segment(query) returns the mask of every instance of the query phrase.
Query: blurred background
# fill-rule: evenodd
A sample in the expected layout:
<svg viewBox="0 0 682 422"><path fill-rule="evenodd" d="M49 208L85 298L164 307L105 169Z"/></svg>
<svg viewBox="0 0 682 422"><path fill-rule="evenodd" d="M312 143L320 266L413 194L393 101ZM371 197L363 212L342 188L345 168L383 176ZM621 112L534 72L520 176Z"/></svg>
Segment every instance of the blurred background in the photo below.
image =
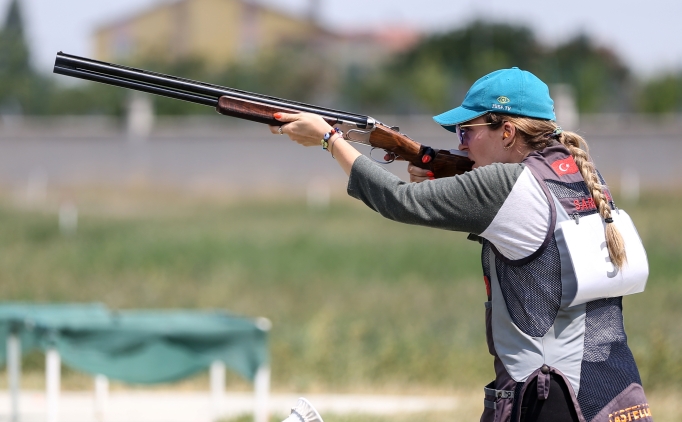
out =
<svg viewBox="0 0 682 422"><path fill-rule="evenodd" d="M682 390L682 333L677 326L682 314L682 222L682 45L682 3L671 0L618 3L581 0L552 5L538 0L476 2L357 0L120 0L114 3L79 0L1 0L0 17L0 300L35 303L100 302L112 309L217 309L271 320L270 345L273 394L335 395L348 398L345 406L331 408L324 420L378 421L414 418L403 411L386 416L405 398L453 399L417 409L421 420L475 420L482 409L482 388L494 375L484 340L484 288L478 262L479 249L461 234L400 225L383 219L345 195L345 175L327 155L270 135L267 127L218 115L210 108L50 74L58 51L372 116L429 145L456 148L456 140L430 120L432 115L459 105L469 86L482 75L514 65L534 73L550 85L559 124L584 136L618 203L633 216L649 253L651 274L646 293L624 298L626 330L657 420L677 420L676 398ZM162 390L188 395L209 388L205 373L178 383L151 387L111 382L113 392ZM44 388L44 356L37 351L23 357L22 389L39 391ZM93 389L90 376L63 366L62 389L76 392ZM354 405L377 394L398 398L380 410ZM227 391L251 391L250 383L228 372ZM405 165L393 163L386 168L405 178ZM273 410L273 420L286 415L287 407Z"/></svg>

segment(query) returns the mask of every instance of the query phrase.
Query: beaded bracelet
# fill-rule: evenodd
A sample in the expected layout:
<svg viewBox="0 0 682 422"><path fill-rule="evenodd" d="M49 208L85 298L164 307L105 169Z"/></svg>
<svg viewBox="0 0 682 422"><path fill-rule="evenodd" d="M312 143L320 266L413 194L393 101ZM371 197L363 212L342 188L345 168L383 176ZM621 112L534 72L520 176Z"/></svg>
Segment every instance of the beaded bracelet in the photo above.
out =
<svg viewBox="0 0 682 422"><path fill-rule="evenodd" d="M335 133L339 133L341 131L340 130L336 128L332 128L330 132L324 134L324 136L321 142L322 147L324 150L328 150L329 145L328 141Z"/></svg>

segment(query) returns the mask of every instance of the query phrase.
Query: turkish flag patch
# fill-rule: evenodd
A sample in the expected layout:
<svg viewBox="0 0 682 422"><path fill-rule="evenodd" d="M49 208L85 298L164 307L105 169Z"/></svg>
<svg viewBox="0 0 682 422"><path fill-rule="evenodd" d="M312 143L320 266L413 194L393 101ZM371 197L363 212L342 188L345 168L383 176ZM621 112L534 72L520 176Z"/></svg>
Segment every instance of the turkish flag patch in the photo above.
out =
<svg viewBox="0 0 682 422"><path fill-rule="evenodd" d="M557 175L560 176L577 173L579 170L577 165L574 160L572 156L568 156L570 157L564 159L555 161L551 166Z"/></svg>

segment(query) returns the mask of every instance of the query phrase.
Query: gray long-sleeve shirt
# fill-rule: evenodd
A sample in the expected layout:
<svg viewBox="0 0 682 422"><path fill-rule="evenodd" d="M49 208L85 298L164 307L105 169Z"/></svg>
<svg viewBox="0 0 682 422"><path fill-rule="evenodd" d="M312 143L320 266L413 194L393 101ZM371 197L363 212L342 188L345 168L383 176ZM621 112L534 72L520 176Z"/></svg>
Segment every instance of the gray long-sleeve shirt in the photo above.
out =
<svg viewBox="0 0 682 422"><path fill-rule="evenodd" d="M524 164L491 164L458 176L426 181L422 183L408 183L382 168L365 156L361 156L353 164L348 185L348 193L385 217L400 222L449 230L474 233L488 239L502 254L511 259L521 259L535 252L545 240L550 223L550 211L548 199L537 181Z"/></svg>

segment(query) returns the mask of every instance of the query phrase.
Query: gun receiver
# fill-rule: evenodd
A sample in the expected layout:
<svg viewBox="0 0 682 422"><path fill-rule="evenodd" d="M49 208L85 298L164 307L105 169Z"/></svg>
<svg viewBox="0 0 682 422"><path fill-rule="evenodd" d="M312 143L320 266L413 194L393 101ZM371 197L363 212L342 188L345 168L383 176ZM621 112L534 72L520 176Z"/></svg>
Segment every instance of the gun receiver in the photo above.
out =
<svg viewBox="0 0 682 422"><path fill-rule="evenodd" d="M377 121L371 117L244 91L134 68L89 59L59 52L55 59L54 73L131 89L213 107L221 114L274 126L284 124L273 118L275 112L296 113L306 112L319 115L331 125L342 129L346 140L385 150L390 158L387 162L400 158L410 162L416 166L433 171L436 177L448 177L471 170L473 162L466 157L466 153L434 149L420 144L397 130Z"/></svg>

